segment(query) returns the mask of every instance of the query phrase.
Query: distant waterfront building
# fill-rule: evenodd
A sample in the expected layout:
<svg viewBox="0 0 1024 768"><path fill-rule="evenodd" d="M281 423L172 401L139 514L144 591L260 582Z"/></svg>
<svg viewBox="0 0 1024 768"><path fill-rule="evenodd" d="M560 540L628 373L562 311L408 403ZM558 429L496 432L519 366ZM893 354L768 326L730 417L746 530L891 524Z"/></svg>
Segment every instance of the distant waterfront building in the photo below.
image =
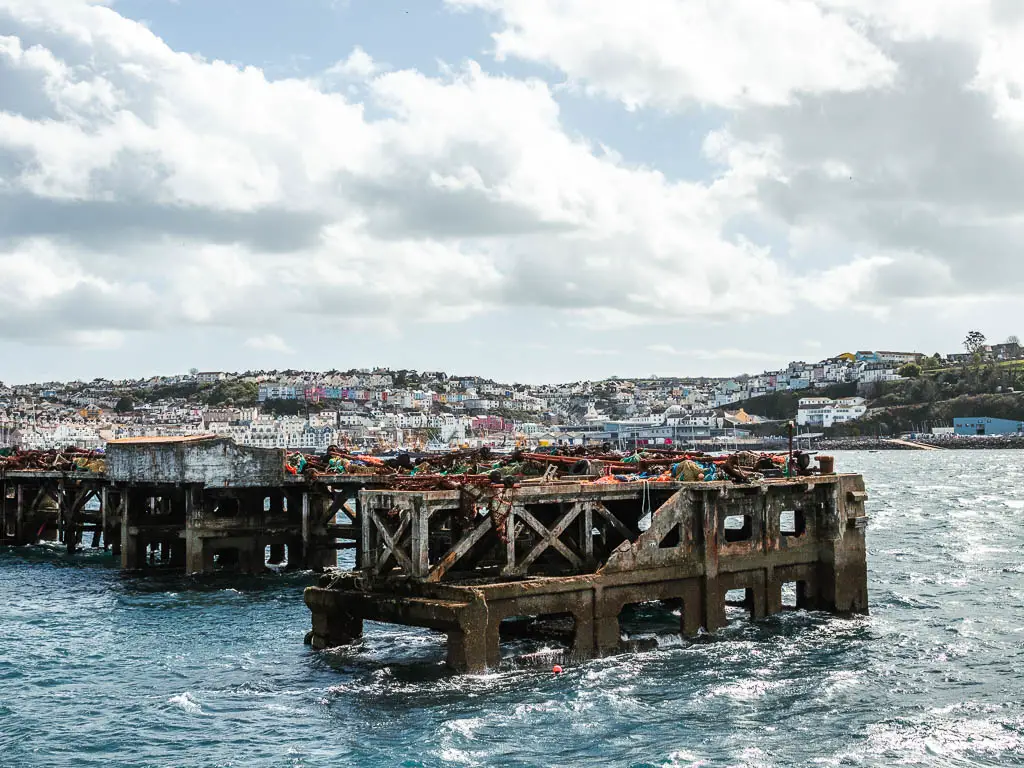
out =
<svg viewBox="0 0 1024 768"><path fill-rule="evenodd" d="M198 372L195 378L197 383L202 384L215 384L225 379L227 375L223 372Z"/></svg>
<svg viewBox="0 0 1024 768"><path fill-rule="evenodd" d="M867 410L864 398L854 397L834 400L830 398L817 397L799 399L796 423L800 426L813 426L827 428L837 423L842 423L857 419L863 416Z"/></svg>
<svg viewBox="0 0 1024 768"><path fill-rule="evenodd" d="M996 418L982 417L968 417L964 418L954 418L954 434L965 436L986 435L1007 435L1024 433L1024 422Z"/></svg>

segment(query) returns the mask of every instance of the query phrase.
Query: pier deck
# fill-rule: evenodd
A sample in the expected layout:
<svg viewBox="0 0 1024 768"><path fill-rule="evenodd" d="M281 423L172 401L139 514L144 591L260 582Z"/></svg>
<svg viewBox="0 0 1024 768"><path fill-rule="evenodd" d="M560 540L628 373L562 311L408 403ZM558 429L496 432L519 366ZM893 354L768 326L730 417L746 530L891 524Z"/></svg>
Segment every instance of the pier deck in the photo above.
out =
<svg viewBox="0 0 1024 768"><path fill-rule="evenodd" d="M191 574L226 569L256 573L269 564L302 569L336 566L338 549L358 547L358 491L382 485L380 477L352 475L320 475L313 478L285 474L285 450L239 446L228 438L200 437L111 441L107 446L105 472L7 471L0 474L0 544L23 545L43 540L60 541L71 553L83 546L104 547L118 555L125 570L164 568Z"/></svg>
<svg viewBox="0 0 1024 768"><path fill-rule="evenodd" d="M795 584L795 607L845 613L867 613L864 486L861 476L831 474L739 484L727 482L635 482L619 484L560 482L510 488L421 491L361 490L360 495L358 570L326 572L318 586L306 589L305 600L312 613L312 630L306 638L317 649L342 645L361 637L363 620L419 626L447 633L449 666L458 671L480 672L499 665L501 639L512 618L555 618L572 626L569 653L574 659L613 653L626 646L618 616L626 605L663 600L680 611L680 634L714 631L725 624L726 594L741 589L741 602L756 620L783 610L783 585Z"/></svg>

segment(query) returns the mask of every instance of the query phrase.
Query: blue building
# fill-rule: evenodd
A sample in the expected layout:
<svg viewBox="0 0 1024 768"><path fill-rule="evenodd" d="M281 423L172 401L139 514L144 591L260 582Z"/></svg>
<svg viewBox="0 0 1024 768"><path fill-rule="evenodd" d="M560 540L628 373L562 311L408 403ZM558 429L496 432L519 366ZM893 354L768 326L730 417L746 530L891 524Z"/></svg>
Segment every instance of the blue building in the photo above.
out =
<svg viewBox="0 0 1024 768"><path fill-rule="evenodd" d="M1024 422L1003 419L983 417L954 418L954 434L959 435L1004 435L1024 433Z"/></svg>

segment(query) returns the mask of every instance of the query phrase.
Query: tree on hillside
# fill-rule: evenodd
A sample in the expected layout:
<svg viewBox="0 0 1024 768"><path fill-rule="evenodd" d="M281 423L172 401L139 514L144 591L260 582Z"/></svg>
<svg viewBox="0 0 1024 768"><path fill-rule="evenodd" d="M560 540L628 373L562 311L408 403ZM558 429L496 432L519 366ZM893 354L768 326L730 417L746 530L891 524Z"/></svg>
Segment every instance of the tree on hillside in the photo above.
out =
<svg viewBox="0 0 1024 768"><path fill-rule="evenodd" d="M972 330L966 335L963 345L970 357L970 363L973 375L976 380L980 376L983 358L983 352L986 342L986 338L984 334L976 330Z"/></svg>
<svg viewBox="0 0 1024 768"><path fill-rule="evenodd" d="M922 367L916 363L910 362L912 363L907 363L898 369L898 374L903 377L915 379L920 377L922 372Z"/></svg>
<svg viewBox="0 0 1024 768"><path fill-rule="evenodd" d="M114 411L117 413L123 413L132 412L134 409L134 403L131 397L123 396L119 398L114 407Z"/></svg>
<svg viewBox="0 0 1024 768"><path fill-rule="evenodd" d="M1007 337L1005 344L1009 345L1020 346L1020 338L1016 335L1011 335Z"/></svg>
<svg viewBox="0 0 1024 768"><path fill-rule="evenodd" d="M986 344L986 338L984 334L976 330L971 330L964 339L963 345L968 354L973 355L978 355Z"/></svg>
<svg viewBox="0 0 1024 768"><path fill-rule="evenodd" d="M255 404L258 396L258 386L253 382L231 381L217 383L207 394L206 401L209 405L226 405L247 406Z"/></svg>

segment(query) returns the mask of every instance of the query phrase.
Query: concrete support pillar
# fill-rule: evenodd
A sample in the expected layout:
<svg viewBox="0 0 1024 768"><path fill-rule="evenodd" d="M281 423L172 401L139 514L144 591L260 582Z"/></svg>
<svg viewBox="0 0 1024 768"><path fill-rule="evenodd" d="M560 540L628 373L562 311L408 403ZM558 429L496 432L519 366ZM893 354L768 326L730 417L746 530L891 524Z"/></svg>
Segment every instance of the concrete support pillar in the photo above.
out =
<svg viewBox="0 0 1024 768"><path fill-rule="evenodd" d="M311 537L307 557L308 567L318 572L337 566L338 558L336 549L330 545L334 543L334 539L328 540L326 525L326 519L331 503L331 496L320 494L310 495Z"/></svg>
<svg viewBox="0 0 1024 768"><path fill-rule="evenodd" d="M683 637L694 637L698 634L702 625L701 620L701 599L699 590L688 590L687 596L679 599L680 621L680 632Z"/></svg>
<svg viewBox="0 0 1024 768"><path fill-rule="evenodd" d="M125 570L136 570L142 568L145 564L145 548L138 531L138 524L144 512L145 499L138 493L126 491L123 495L121 509L121 567Z"/></svg>
<svg viewBox="0 0 1024 768"><path fill-rule="evenodd" d="M198 486L190 486L185 489L184 499L185 519L185 535L184 540L185 552L184 561L186 575L196 574L211 571L213 567L213 551L202 535L201 527L203 515L203 505L202 488Z"/></svg>
<svg viewBox="0 0 1024 768"><path fill-rule="evenodd" d="M185 569L186 575L191 575L212 572L214 565L214 552L208 541L196 532L187 532L185 543Z"/></svg>
<svg viewBox="0 0 1024 768"><path fill-rule="evenodd" d="M771 577L766 575L765 588L766 613L770 616L778 613L782 611L782 583Z"/></svg>
<svg viewBox="0 0 1024 768"><path fill-rule="evenodd" d="M330 592L306 590L305 601L311 612L312 618L312 630L307 637L307 641L315 649L319 650L348 644L360 640L363 630L363 620L346 609L344 597Z"/></svg>
<svg viewBox="0 0 1024 768"><path fill-rule="evenodd" d="M820 608L837 613L868 613L866 543L864 534L866 519L861 513L865 495L862 477L847 477L833 487L832 493L819 510L819 519L816 528L819 532L818 601Z"/></svg>
<svg viewBox="0 0 1024 768"><path fill-rule="evenodd" d="M590 611L578 610L573 612L574 622L574 632L570 654L572 658L577 660L590 658L595 655L595 624L592 607Z"/></svg>
<svg viewBox="0 0 1024 768"><path fill-rule="evenodd" d="M752 586L747 589L747 599L751 617L754 621L762 620L768 616L768 609L766 589L763 573L761 573Z"/></svg>
<svg viewBox="0 0 1024 768"><path fill-rule="evenodd" d="M488 649L486 639L487 631L468 631L464 629L452 629L447 634L447 664L455 673L484 674L487 670Z"/></svg>
<svg viewBox="0 0 1024 768"><path fill-rule="evenodd" d="M487 605L482 598L477 598L458 616L459 626L448 629L447 636L447 664L453 670L460 673L481 674L486 672L489 663L496 668L500 657L498 623L492 624Z"/></svg>
<svg viewBox="0 0 1024 768"><path fill-rule="evenodd" d="M618 617L622 607L622 602L604 597L603 590L597 590L594 599L593 626L594 649L596 654L602 656L618 653L621 649L621 631Z"/></svg>
<svg viewBox="0 0 1024 768"><path fill-rule="evenodd" d="M701 491L700 498L701 514L697 517L700 521L703 545L704 574L701 587L701 623L708 632L713 632L725 625L724 592L721 587L718 574L719 558L718 519L719 515L720 491Z"/></svg>
<svg viewBox="0 0 1024 768"><path fill-rule="evenodd" d="M9 507L7 495L7 485L5 481L0 480L0 542L6 543L9 539L13 539L14 535L9 535L9 527L13 527L13 516L9 517ZM12 526L8 525L10 519Z"/></svg>
<svg viewBox="0 0 1024 768"><path fill-rule="evenodd" d="M80 489L74 486L67 488L61 483L58 489L58 494L64 539L68 554L74 554L81 542L82 534L78 505Z"/></svg>

